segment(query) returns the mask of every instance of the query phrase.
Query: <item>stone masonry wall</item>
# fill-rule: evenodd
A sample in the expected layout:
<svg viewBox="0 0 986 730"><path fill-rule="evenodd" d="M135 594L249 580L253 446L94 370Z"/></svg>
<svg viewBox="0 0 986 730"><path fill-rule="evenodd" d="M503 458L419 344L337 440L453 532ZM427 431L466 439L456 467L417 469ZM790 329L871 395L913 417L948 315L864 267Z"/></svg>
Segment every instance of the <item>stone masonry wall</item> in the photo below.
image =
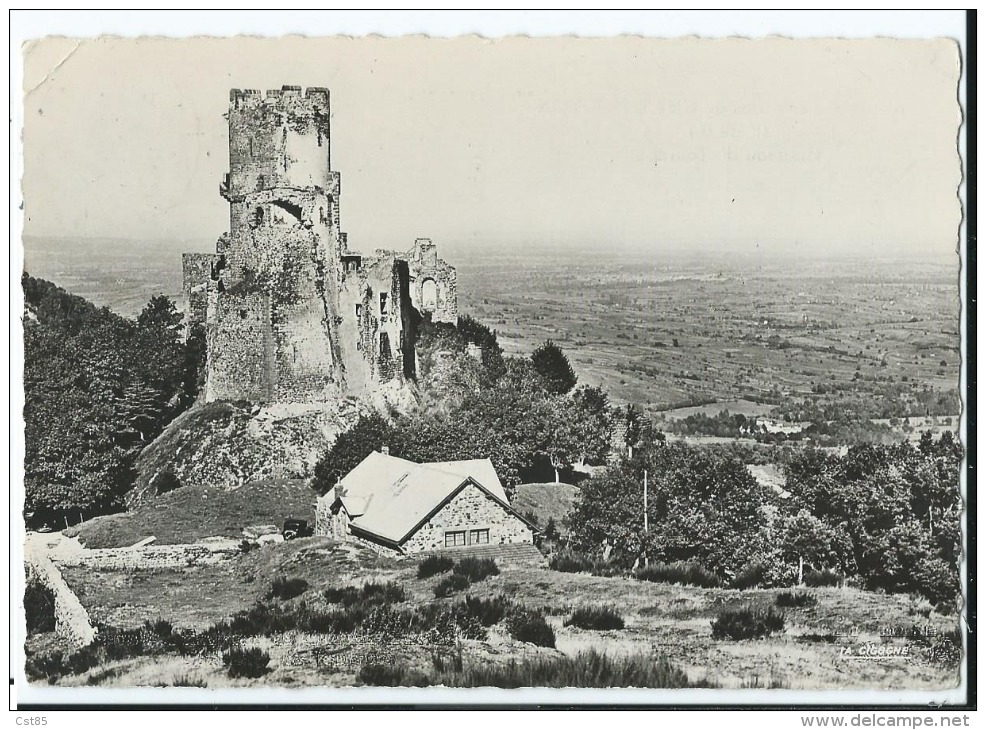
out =
<svg viewBox="0 0 986 730"><path fill-rule="evenodd" d="M207 339L209 363L206 387L208 400L251 400L261 402L269 400L271 389L270 375L271 343L269 297L263 293L248 293L233 295L226 293L218 298L216 306L216 319L207 329Z"/></svg>
<svg viewBox="0 0 986 730"><path fill-rule="evenodd" d="M533 543L533 535L530 527L516 516L508 512L496 501L474 485L469 484L402 545L407 554L445 548L445 531L464 531L489 528L490 545L521 543Z"/></svg>
<svg viewBox="0 0 986 730"><path fill-rule="evenodd" d="M182 258L183 280L183 294L186 302L187 312L186 325L190 327L195 324L205 324L207 315L208 299L208 287L211 280L213 269L218 259L217 254L201 253L184 253Z"/></svg>
<svg viewBox="0 0 986 730"><path fill-rule="evenodd" d="M92 624L88 613L75 594L63 578L59 569L47 555L31 555L26 555L29 580L37 580L53 594L55 603L55 632L74 647L81 647L92 643L96 636L96 631Z"/></svg>
<svg viewBox="0 0 986 730"><path fill-rule="evenodd" d="M62 565L82 566L91 569L111 571L176 569L197 565L217 564L239 554L239 540L224 540L209 544L200 543L173 545L151 545L136 549L124 548L86 549L60 559Z"/></svg>
<svg viewBox="0 0 986 730"><path fill-rule="evenodd" d="M415 308L422 312L431 312L433 321L455 324L458 318L457 301L457 273L455 269L437 256L437 249L430 239L416 239L413 254L409 259L410 285L411 300ZM434 289L426 296L426 287ZM430 301L433 292L434 302Z"/></svg>

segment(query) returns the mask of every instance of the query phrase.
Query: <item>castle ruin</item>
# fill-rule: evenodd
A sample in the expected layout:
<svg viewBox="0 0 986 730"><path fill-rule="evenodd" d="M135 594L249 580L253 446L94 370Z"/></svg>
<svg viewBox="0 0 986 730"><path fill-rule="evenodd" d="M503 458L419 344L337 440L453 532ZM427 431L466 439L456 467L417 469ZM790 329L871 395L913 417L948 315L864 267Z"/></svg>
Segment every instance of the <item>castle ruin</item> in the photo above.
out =
<svg viewBox="0 0 986 730"><path fill-rule="evenodd" d="M457 322L456 270L438 257L433 242L420 237L406 253L378 249L372 256L350 250L340 226L340 173L331 170L329 90L286 86L263 94L254 90L231 90L228 116L230 169L219 189L230 205L229 231L219 238L215 254L183 254L183 284L189 327L200 325L205 328L207 348L206 400L244 400L261 403L329 402L345 395L361 396L391 382L402 382L415 376L417 326L425 312L436 322Z"/></svg>

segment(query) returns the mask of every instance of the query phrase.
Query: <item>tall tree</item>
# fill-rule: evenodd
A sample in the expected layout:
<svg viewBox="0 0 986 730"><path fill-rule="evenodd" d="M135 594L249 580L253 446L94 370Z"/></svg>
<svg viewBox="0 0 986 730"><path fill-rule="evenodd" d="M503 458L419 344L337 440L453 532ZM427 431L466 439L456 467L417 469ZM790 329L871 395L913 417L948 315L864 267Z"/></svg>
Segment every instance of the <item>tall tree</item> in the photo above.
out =
<svg viewBox="0 0 986 730"><path fill-rule="evenodd" d="M573 389L577 383L577 377L567 357L559 346L548 339L532 353L531 360L535 369L545 381L547 389L551 392L557 394L567 393Z"/></svg>

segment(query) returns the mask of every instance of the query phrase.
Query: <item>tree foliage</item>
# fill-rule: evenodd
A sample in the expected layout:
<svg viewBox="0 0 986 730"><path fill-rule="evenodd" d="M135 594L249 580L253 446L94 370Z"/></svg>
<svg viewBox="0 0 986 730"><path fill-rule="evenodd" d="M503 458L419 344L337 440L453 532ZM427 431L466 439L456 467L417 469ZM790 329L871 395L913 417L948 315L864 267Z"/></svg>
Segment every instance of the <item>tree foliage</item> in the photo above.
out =
<svg viewBox="0 0 986 730"><path fill-rule="evenodd" d="M316 467L313 487L322 494L371 452L386 444L392 455L419 462L490 458L502 482L509 488L521 482L522 474L533 469L539 460L546 458L560 468L582 459L598 461L606 457L612 426L612 416L604 393L600 389L586 388L569 395L559 395L550 391L529 360L506 357L500 377L484 379L473 388L462 389L442 405L386 420L379 416L365 416L349 431L341 435Z"/></svg>
<svg viewBox="0 0 986 730"><path fill-rule="evenodd" d="M961 559L960 540L961 499L958 488L963 449L947 431L936 442L930 434L923 435L917 448L906 443L889 446L858 445L839 456L808 449L793 460L787 469L787 486L800 504L832 535L838 534L847 554L841 566L821 560L814 567L840 567L858 574L870 588L899 592L915 591L940 604L952 604L958 592L958 563Z"/></svg>
<svg viewBox="0 0 986 730"><path fill-rule="evenodd" d="M536 371L545 381L547 389L551 392L557 394L567 393L573 389L577 383L577 377L567 357L559 346L547 339L530 357Z"/></svg>
<svg viewBox="0 0 986 730"><path fill-rule="evenodd" d="M183 339L182 316L168 297L154 296L135 321L98 307L51 284L25 274L22 279L27 312L24 319L25 459L26 508L42 520L62 511L99 513L116 510L133 480L132 463L137 452L194 399L201 358L191 355ZM190 382L188 372L195 371L197 377Z"/></svg>
<svg viewBox="0 0 986 730"><path fill-rule="evenodd" d="M750 475L742 463L682 444L667 445L649 445L637 450L632 460L625 460L581 485L580 497L568 519L572 542L578 548L587 552L600 551L606 544L612 548L612 559L627 567L643 556L662 562L694 561L724 577L730 577L764 550L768 515L762 508L770 496ZM644 531L643 508L643 480L645 468L648 474L648 531Z"/></svg>

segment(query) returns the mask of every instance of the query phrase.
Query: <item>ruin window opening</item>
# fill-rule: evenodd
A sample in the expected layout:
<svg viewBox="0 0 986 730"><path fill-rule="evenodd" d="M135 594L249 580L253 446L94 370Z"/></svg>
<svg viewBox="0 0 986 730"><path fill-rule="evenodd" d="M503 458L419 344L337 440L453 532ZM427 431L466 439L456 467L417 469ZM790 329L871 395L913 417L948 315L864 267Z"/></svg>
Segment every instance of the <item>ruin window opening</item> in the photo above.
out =
<svg viewBox="0 0 986 730"><path fill-rule="evenodd" d="M388 295L385 293L380 293L380 297L379 301L380 305L380 317L386 317L388 313Z"/></svg>
<svg viewBox="0 0 986 730"><path fill-rule="evenodd" d="M390 348L389 335L385 332L380 333L380 345L379 349L381 362L387 359L391 356Z"/></svg>
<svg viewBox="0 0 986 730"><path fill-rule="evenodd" d="M422 309L428 311L432 311L436 309L438 296L437 285L434 279L430 278L426 278L422 283L422 290L421 301Z"/></svg>
<svg viewBox="0 0 986 730"><path fill-rule="evenodd" d="M250 218L249 222L250 228L258 228L263 224L265 216L263 207L258 206L253 212Z"/></svg>
<svg viewBox="0 0 986 730"><path fill-rule="evenodd" d="M239 312L241 319L246 319L248 315L247 310L245 309L240 309Z"/></svg>
<svg viewBox="0 0 986 730"><path fill-rule="evenodd" d="M281 215L276 222L296 223L301 224L302 209L301 206L292 203L288 201L280 200L275 200L271 203L277 210L277 212L286 213L287 217Z"/></svg>
<svg viewBox="0 0 986 730"><path fill-rule="evenodd" d="M356 302L355 307L355 316L358 322L361 318L362 314L362 304Z"/></svg>

